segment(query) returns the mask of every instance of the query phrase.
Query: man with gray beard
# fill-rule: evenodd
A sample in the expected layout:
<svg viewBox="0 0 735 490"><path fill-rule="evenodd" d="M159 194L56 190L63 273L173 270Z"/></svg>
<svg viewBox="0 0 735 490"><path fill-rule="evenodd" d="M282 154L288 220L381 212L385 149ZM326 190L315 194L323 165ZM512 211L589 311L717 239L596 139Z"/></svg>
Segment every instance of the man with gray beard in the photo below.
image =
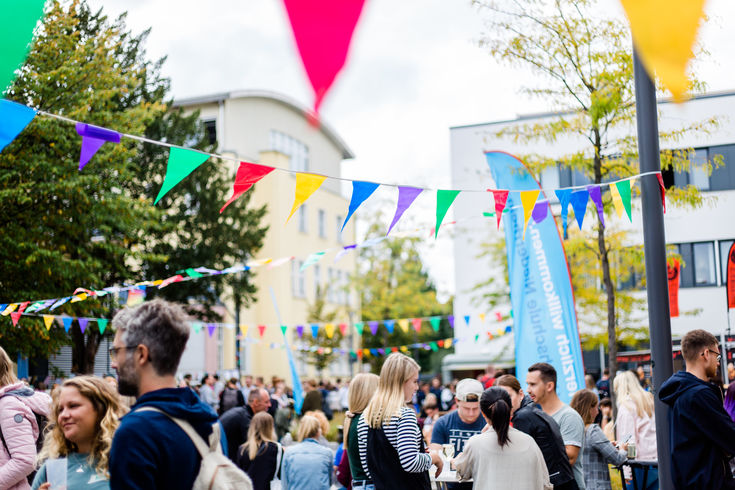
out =
<svg viewBox="0 0 735 490"><path fill-rule="evenodd" d="M160 300L154 300L132 308L122 309L111 321L116 332L110 353L112 361L111 366L118 374L118 390L122 396L137 396L137 401L123 418L112 442L109 467L111 489L176 489L191 488L199 472L201 458L191 439L169 416L188 421L206 442L218 417L212 408L202 402L189 387L177 388L175 374L189 336L189 324L185 312L177 305ZM226 440L221 437L222 450L227 454ZM161 411L151 411L150 407Z"/></svg>

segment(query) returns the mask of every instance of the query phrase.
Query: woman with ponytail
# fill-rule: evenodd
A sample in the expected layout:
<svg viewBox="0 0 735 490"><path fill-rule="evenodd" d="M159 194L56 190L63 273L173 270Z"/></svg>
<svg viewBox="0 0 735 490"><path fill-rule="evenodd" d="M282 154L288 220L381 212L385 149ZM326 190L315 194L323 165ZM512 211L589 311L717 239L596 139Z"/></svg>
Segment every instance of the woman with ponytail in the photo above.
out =
<svg viewBox="0 0 735 490"><path fill-rule="evenodd" d="M511 427L510 423L512 402L508 393L501 387L491 387L484 391L480 400L480 408L488 426L488 431L471 437L466 443L464 451L454 459L454 464L461 481L474 479L474 490L505 488L512 482L513 490L548 490L552 489L547 468L540 449L532 437Z"/></svg>

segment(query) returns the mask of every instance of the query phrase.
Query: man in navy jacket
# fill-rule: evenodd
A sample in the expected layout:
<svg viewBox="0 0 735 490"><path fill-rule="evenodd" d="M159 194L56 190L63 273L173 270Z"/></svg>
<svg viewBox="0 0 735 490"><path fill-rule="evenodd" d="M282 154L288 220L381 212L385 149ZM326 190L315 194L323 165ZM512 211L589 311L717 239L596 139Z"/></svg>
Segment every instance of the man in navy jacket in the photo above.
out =
<svg viewBox="0 0 735 490"><path fill-rule="evenodd" d="M724 409L720 388L707 381L716 375L721 356L717 340L712 334L703 330L694 330L687 333L682 340L681 347L687 370L677 372L660 387L659 398L671 407L669 420L671 443L672 479L676 489L734 489L735 485L728 462L735 454L735 424Z"/></svg>
<svg viewBox="0 0 735 490"><path fill-rule="evenodd" d="M206 442L212 431L212 425L217 422L217 415L208 405L204 404L190 388L176 388L175 374L189 335L189 326L186 315L178 305L155 299L132 309L123 309L113 318L113 325L117 330L111 350L112 366L118 373L118 390L123 395L138 397L137 402L123 418L114 436L110 456L110 488L115 489L178 489L191 488L199 472L201 458L192 441L182 429L166 415L156 412L138 410L143 407L154 407L174 417L188 421ZM227 454L224 433L220 429L223 451Z"/></svg>

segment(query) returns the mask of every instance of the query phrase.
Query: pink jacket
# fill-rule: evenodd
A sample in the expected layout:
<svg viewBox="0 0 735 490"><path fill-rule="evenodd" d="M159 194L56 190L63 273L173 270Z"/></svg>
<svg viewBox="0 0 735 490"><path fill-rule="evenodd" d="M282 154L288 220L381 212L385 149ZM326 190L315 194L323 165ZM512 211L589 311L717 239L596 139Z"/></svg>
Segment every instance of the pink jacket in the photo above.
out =
<svg viewBox="0 0 735 490"><path fill-rule="evenodd" d="M644 413L643 417L639 417L633 401L629 398L618 403L618 416L616 424L617 434L617 440L622 443L626 441L635 443L637 448L637 455L635 459L640 460L657 460L657 450L655 426L655 416L650 417Z"/></svg>
<svg viewBox="0 0 735 490"><path fill-rule="evenodd" d="M0 398L0 429L5 440L10 454L5 449L0 442L0 489L17 490L25 490L30 488L26 478L34 469L36 456L36 441L40 433L34 412L48 417L51 406L51 397L43 392L37 392L30 396L22 397L9 395ZM30 389L21 382L0 388L0 397L11 390Z"/></svg>

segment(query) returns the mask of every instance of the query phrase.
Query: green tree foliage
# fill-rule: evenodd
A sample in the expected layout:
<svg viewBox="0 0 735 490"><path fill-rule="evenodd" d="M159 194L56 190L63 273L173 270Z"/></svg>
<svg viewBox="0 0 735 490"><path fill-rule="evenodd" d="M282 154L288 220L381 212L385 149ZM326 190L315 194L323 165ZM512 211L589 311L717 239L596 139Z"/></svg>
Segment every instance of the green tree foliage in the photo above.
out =
<svg viewBox="0 0 735 490"><path fill-rule="evenodd" d="M130 264L145 259L140 247L157 221L157 211L144 201L123 191L126 183L137 178L135 160L139 155L139 146L128 139L117 145L106 144L82 172L77 171L81 140L72 124L39 115L0 155L0 213L3 217L3 231L0 238L0 303L67 296L78 287L101 287L137 277ZM5 97L41 110L134 134L143 134L145 127L166 109L160 99L168 83L160 77L158 66L146 61L143 46L147 33L135 36L126 30L124 16L111 22L100 12L93 13L82 0L64 4L55 0L47 6L47 16L19 76ZM17 328L12 327L9 318L0 318L0 333L5 350L32 356L46 356L70 340L58 325L47 333L40 319L23 317ZM74 324L75 371L88 372L100 339L99 331L91 327L84 338ZM53 313L63 312L75 316L107 317L110 307L94 299L84 302L66 305Z"/></svg>
<svg viewBox="0 0 735 490"><path fill-rule="evenodd" d="M361 249L359 259L359 273L353 280L353 286L360 292L361 316L363 321L425 317L451 314L451 300L443 304L437 300L436 289L424 267L417 246L420 238L395 237L382 241L377 245ZM411 325L406 333L396 324L393 333L389 333L382 322L376 335L372 335L366 323L362 337L362 348L380 348L435 341L453 336L453 332L447 320L443 319L436 333L425 320L418 334ZM424 373L433 373L439 370L441 358L450 351L444 349L434 350L414 349L413 356L421 366ZM363 356L363 362L368 362L373 372L379 372L385 356ZM369 232L374 234L385 228L374 224Z"/></svg>
<svg viewBox="0 0 735 490"><path fill-rule="evenodd" d="M558 110L558 116L537 123L510 125L494 135L521 143L544 142L554 144L562 138L580 138L584 143L578 150L559 156L533 154L520 156L537 177L544 169L558 165L581 173L595 183L638 174L637 140L632 129L635 115L632 52L632 43L628 27L622 20L600 18L600 4L595 0L558 0L552 3L529 0L498 1L476 0L475 4L486 13L487 36L481 41L494 58L510 65L528 70L533 74L532 85L522 88L523 92ZM617 290L614 262L626 254L626 241L623 236L611 237L612 227L603 228L598 221L593 232L582 236L580 240L596 247L570 245L567 253L571 265L585 263L584 270L597 278L577 282L575 292L580 299L578 307L605 310L611 376L617 370L617 334L629 327L627 323L636 304L629 293ZM662 147L675 148L683 136L695 131L705 135L717 126L717 119L712 117L660 135ZM689 170L691 147L661 152L662 169ZM704 200L695 187L671 188L666 195L670 202L699 206ZM703 89L703 84L692 78L690 89L697 92ZM606 210L612 210L610 193L603 195ZM722 161L713 161L706 164L707 171ZM599 267L590 267L589 259L595 259Z"/></svg>

